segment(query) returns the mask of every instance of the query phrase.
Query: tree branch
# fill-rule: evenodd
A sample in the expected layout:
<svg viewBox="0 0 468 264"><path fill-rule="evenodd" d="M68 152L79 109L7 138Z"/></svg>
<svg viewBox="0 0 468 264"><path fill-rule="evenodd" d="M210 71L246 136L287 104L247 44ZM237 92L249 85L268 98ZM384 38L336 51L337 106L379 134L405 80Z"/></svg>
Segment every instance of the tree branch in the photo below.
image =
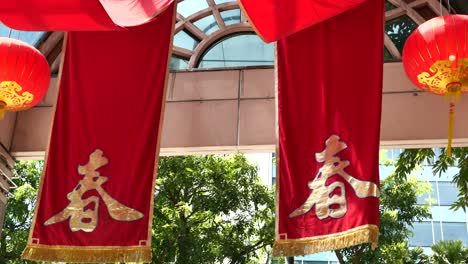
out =
<svg viewBox="0 0 468 264"><path fill-rule="evenodd" d="M341 250L335 250L334 252L338 259L340 264L345 264L344 258L341 252L339 251Z"/></svg>

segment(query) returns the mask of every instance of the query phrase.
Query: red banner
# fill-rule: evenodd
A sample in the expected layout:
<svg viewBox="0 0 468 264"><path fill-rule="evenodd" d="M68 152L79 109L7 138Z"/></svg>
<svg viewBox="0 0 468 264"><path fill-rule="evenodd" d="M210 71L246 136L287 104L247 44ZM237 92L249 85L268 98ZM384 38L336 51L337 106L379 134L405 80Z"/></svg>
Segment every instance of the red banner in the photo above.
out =
<svg viewBox="0 0 468 264"><path fill-rule="evenodd" d="M262 37L267 42L278 40L318 23L352 8L368 0L278 0L237 0L249 18L249 21L255 29L258 35Z"/></svg>
<svg viewBox="0 0 468 264"><path fill-rule="evenodd" d="M153 18L168 7L174 0L81 0L2 0L0 3L0 21L8 26L19 30L38 31L74 31L97 30L118 30L125 26L133 26L143 24Z"/></svg>
<svg viewBox="0 0 468 264"><path fill-rule="evenodd" d="M346 12L279 41L277 49L279 132L279 170L277 216L277 233L274 251L275 256L289 256L311 254L317 252L337 249L363 243L371 243L375 248L378 238L379 210L379 181L378 158L382 90L384 1L372 0Z"/></svg>
<svg viewBox="0 0 468 264"><path fill-rule="evenodd" d="M174 5L170 5L165 11L149 23L122 31L90 32L72 32L68 34L58 99L44 173L42 177L38 203L27 247L22 255L26 259L41 261L70 262L151 262L151 228L155 174L165 89L174 23L175 11Z"/></svg>

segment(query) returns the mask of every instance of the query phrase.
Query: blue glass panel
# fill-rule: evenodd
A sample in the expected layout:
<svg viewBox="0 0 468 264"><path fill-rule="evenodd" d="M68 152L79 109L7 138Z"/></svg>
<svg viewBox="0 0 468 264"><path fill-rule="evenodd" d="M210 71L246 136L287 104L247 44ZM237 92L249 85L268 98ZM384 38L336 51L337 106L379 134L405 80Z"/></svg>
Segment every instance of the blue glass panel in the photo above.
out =
<svg viewBox="0 0 468 264"><path fill-rule="evenodd" d="M198 45L199 41L198 41L194 38L184 31L181 31L174 35L174 46L180 47L183 48L190 50L194 50L197 45Z"/></svg>
<svg viewBox="0 0 468 264"><path fill-rule="evenodd" d="M194 22L194 25L198 27L201 30L208 35L218 30L219 28L217 23L213 15L210 15Z"/></svg>
<svg viewBox="0 0 468 264"><path fill-rule="evenodd" d="M205 9L209 7L206 0L185 0L183 1L178 3L177 6L177 12L183 16L188 17L193 14L201 10Z"/></svg>
<svg viewBox="0 0 468 264"><path fill-rule="evenodd" d="M188 69L188 60L181 58L173 56L171 57L170 68L172 70L183 70Z"/></svg>
<svg viewBox="0 0 468 264"><path fill-rule="evenodd" d="M438 240L439 242L442 238L441 233L440 223L422 222L420 223L414 223L413 226L413 230L414 234L411 238L410 236L409 242L410 246L432 246L434 239L436 243Z"/></svg>
<svg viewBox="0 0 468 264"><path fill-rule="evenodd" d="M215 0L215 1L216 4L220 4L228 2L237 2L234 0Z"/></svg>
<svg viewBox="0 0 468 264"><path fill-rule="evenodd" d="M379 166L379 170L380 178L381 181L388 177L390 174L394 173L395 169L395 167L393 166L381 166L383 165Z"/></svg>
<svg viewBox="0 0 468 264"><path fill-rule="evenodd" d="M28 43L36 47L40 40L44 37L45 33L46 32L38 32L24 31L12 30L11 29L4 25L0 23L0 36L2 37L6 37L10 36L12 38L19 39ZM10 29L11 33L10 35Z"/></svg>
<svg viewBox="0 0 468 264"><path fill-rule="evenodd" d="M462 209L457 210L455 211L450 209L450 206L432 206L432 218L434 221L451 222L456 222L463 223L467 221L466 214Z"/></svg>
<svg viewBox="0 0 468 264"><path fill-rule="evenodd" d="M440 205L451 205L457 200L458 190L455 184L454 184L450 182L438 182L438 189L439 193Z"/></svg>
<svg viewBox="0 0 468 264"><path fill-rule="evenodd" d="M443 231L443 239L446 240L462 240L465 246L468 245L468 239L467 224L465 223L442 223Z"/></svg>
<svg viewBox="0 0 468 264"><path fill-rule="evenodd" d="M209 68L230 67L243 66L266 65L273 65L274 61L274 48L273 44L266 44L256 35L250 34L245 35L235 35L222 40L211 47L203 56L199 64L199 68Z"/></svg>
<svg viewBox="0 0 468 264"><path fill-rule="evenodd" d="M234 10L229 10L221 12L221 16L223 19L226 26L235 24L240 23L240 18L241 14L240 13L240 9L232 9Z"/></svg>

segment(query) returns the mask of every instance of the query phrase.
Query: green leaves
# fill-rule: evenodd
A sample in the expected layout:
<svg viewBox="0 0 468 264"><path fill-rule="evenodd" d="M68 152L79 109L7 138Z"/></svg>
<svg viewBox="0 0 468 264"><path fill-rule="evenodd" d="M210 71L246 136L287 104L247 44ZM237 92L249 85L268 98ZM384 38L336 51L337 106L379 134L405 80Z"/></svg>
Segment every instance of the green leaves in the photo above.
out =
<svg viewBox="0 0 468 264"><path fill-rule="evenodd" d="M396 174L398 179L401 180L406 179L409 174L418 166L422 166L423 162L427 164L431 164L434 175L440 175L446 172L449 167L456 166L458 167L459 171L453 178L452 183L456 184L459 193L456 201L452 204L451 209L453 210L462 209L466 212L468 205L468 148L452 148L452 157L447 157L444 149L437 157L433 149L407 149L402 152L396 164Z"/></svg>
<svg viewBox="0 0 468 264"><path fill-rule="evenodd" d="M248 263L255 260L258 252L272 245L274 237L274 199L273 193L259 182L256 168L248 163L245 157L241 155L229 156L207 156L161 157L157 183L159 190L155 199L154 234L154 258L153 263L161 263L172 261L179 263Z"/></svg>
<svg viewBox="0 0 468 264"><path fill-rule="evenodd" d="M8 196L5 221L0 242L0 263L9 263L13 264L26 262L20 260L20 256L26 244L33 214L34 208L36 202L39 183L39 175L42 173L43 161L21 161L16 163L13 173L13 180L18 187L12 191L12 195Z"/></svg>
<svg viewBox="0 0 468 264"><path fill-rule="evenodd" d="M450 240L452 241L440 241L432 246L433 254L432 259L434 264L466 264L468 260L468 248L463 246L462 241L456 241Z"/></svg>

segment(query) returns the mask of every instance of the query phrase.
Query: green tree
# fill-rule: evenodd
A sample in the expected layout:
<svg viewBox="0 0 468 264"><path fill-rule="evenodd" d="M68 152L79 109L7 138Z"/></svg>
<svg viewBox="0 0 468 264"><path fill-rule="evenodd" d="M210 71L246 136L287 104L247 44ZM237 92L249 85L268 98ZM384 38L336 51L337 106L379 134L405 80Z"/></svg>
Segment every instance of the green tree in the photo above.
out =
<svg viewBox="0 0 468 264"><path fill-rule="evenodd" d="M0 263L9 263L13 264L26 262L20 260L20 256L26 244L28 237L33 213L33 209L36 201L39 182L39 176L41 173L43 165L43 161L21 161L16 163L13 173L13 181L18 187L12 191L8 198L4 224L2 234L0 241Z"/></svg>
<svg viewBox="0 0 468 264"><path fill-rule="evenodd" d="M180 263L258 263L259 253L267 251L271 246L274 240L274 200L272 192L259 182L256 168L248 163L245 157L241 155L223 157L215 156L199 156L163 157L160 161L155 201L153 237L153 263L165 263L169 261Z"/></svg>
<svg viewBox="0 0 468 264"><path fill-rule="evenodd" d="M455 166L459 167L459 172L454 177L452 182L457 186L459 194L456 200L451 207L451 209L456 210L462 208L465 212L468 205L468 148L453 148L451 157L447 157L445 153L445 149L442 149L441 153L437 156L434 149L407 149L402 152L396 164L396 174L399 179L405 179L414 168L423 164L424 163L432 165L434 175L440 175L447 171L448 167Z"/></svg>
<svg viewBox="0 0 468 264"><path fill-rule="evenodd" d="M428 257L424 254L420 248L410 250L407 243L408 239L412 234L412 223L431 216L428 206L422 206L417 204L417 197L424 193L429 192L431 187L428 183L422 183L417 181L416 177L410 177L408 180L399 178L394 172L381 182L380 213L380 222L379 245L375 250L371 250L370 246L365 244L334 251L341 263L385 263L418 264L428 263ZM384 160L382 163L389 166L395 165L392 161Z"/></svg>
<svg viewBox="0 0 468 264"><path fill-rule="evenodd" d="M433 251L432 259L434 264L464 264L468 263L468 248L463 246L463 242L459 240L450 240L446 241L442 240L435 244L431 247Z"/></svg>

